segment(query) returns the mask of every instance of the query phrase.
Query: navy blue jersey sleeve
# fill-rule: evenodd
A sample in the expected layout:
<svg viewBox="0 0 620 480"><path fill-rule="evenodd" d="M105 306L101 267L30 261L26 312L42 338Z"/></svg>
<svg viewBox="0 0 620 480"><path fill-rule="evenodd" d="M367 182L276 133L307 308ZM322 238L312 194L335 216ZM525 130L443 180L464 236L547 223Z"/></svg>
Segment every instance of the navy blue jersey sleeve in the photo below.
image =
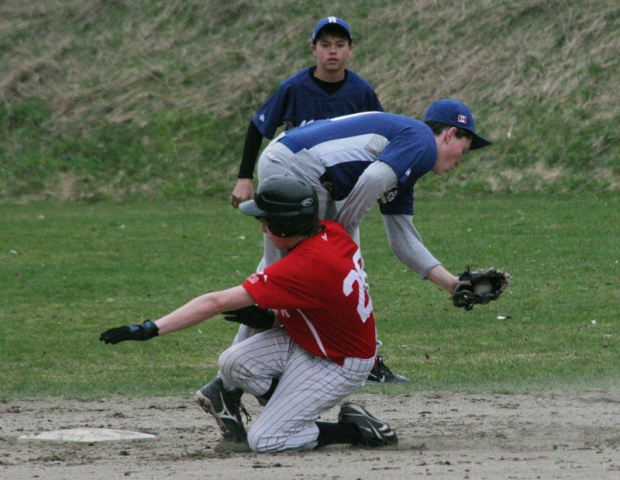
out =
<svg viewBox="0 0 620 480"><path fill-rule="evenodd" d="M291 111L294 105L295 86L296 82L294 76L282 82L276 91L259 110L252 120L262 135L272 140L277 130L284 123L285 117L293 115Z"/></svg>
<svg viewBox="0 0 620 480"><path fill-rule="evenodd" d="M338 115L345 115L351 113L356 113L364 111L376 111L383 112L384 109L375 91L367 81L353 72L349 72L349 80L354 87L354 90L360 93L363 97L363 109L359 109L354 112L344 112Z"/></svg>
<svg viewBox="0 0 620 480"><path fill-rule="evenodd" d="M401 186L413 185L417 180L433 168L437 160L437 145L433 134L430 128L421 122L415 121L401 129L398 135L393 138L383 152L379 155L379 159L391 165L397 175Z"/></svg>

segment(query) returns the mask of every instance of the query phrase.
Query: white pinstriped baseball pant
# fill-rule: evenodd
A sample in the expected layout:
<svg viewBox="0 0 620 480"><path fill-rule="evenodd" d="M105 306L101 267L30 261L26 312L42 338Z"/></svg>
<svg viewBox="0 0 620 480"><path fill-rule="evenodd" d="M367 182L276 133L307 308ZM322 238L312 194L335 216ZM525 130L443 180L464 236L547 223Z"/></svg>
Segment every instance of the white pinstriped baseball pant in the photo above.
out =
<svg viewBox="0 0 620 480"><path fill-rule="evenodd" d="M316 448L319 431L316 422L320 416L364 384L374 364L374 359L346 358L343 367L330 360L313 355L298 345L282 326L258 333L244 341L233 345L220 356L218 366L224 380L256 396L261 396L268 391L274 378L279 378L279 383L271 398L248 432L248 444L254 452L268 453L294 449L305 450Z"/></svg>

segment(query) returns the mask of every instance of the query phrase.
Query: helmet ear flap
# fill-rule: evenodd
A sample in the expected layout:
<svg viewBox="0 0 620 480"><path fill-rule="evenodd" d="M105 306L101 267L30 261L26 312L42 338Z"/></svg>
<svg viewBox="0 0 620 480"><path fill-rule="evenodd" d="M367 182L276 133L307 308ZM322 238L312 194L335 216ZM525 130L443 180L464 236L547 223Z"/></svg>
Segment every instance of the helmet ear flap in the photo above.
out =
<svg viewBox="0 0 620 480"><path fill-rule="evenodd" d="M294 218L285 219L268 218L268 228L273 235L283 238L299 235L309 234L318 227L319 223L318 212Z"/></svg>
<svg viewBox="0 0 620 480"><path fill-rule="evenodd" d="M280 222L272 221L268 221L268 227L270 232L274 235L278 237L284 238L292 235L288 235L288 230L285 225L284 225Z"/></svg>

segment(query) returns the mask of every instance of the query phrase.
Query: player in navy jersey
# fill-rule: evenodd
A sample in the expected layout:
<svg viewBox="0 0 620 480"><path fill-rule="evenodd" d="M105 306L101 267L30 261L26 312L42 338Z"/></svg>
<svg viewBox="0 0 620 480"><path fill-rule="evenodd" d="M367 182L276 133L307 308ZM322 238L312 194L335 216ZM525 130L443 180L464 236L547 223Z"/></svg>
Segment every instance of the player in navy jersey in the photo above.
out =
<svg viewBox="0 0 620 480"><path fill-rule="evenodd" d="M253 186L252 181L259 151L262 145L263 138L272 139L280 127L284 125L288 129L308 124L314 121L367 111L384 111L375 92L368 82L355 73L346 68L346 61L354 51L353 38L349 25L342 19L335 17L328 17L319 21L314 28L310 48L317 60L317 66L304 69L282 82L277 90L259 110L250 123L246 136L242 160L239 171L237 184L231 196L231 205L236 208L240 203L251 199L253 195ZM377 360L368 380L383 383L410 382L406 377L392 372L384 362L383 357L377 355ZM252 332L242 327L237 337L238 340L248 337ZM359 231L352 231L352 236L359 244ZM262 261L257 270L261 270L270 264Z"/></svg>
<svg viewBox="0 0 620 480"><path fill-rule="evenodd" d="M476 134L473 117L467 106L457 100L447 99L432 102L421 121L404 116L381 112L369 112L320 121L282 133L262 153L258 167L259 185L262 180L273 175L290 175L309 183L317 191L320 207L320 218L336 220L351 234L375 204L379 203L390 246L400 261L424 279L430 280L452 294L457 286L458 278L447 271L425 246L413 223L414 186L418 179L430 171L438 175L446 174L457 167L465 153L489 145L489 141ZM274 244L265 238L265 264L269 265L287 253L274 248Z"/></svg>
<svg viewBox="0 0 620 480"><path fill-rule="evenodd" d="M264 137L272 139L282 125L287 129L306 124L313 121L366 111L384 111L375 92L368 82L345 67L347 59L351 56L354 46L350 28L344 20L336 17L328 17L316 23L310 48L317 60L317 66L304 69L282 82L277 90L260 109L250 122L245 141L242 160L239 170L238 181L231 196L231 203L236 209L240 203L251 199L253 195L252 180L257 159Z"/></svg>

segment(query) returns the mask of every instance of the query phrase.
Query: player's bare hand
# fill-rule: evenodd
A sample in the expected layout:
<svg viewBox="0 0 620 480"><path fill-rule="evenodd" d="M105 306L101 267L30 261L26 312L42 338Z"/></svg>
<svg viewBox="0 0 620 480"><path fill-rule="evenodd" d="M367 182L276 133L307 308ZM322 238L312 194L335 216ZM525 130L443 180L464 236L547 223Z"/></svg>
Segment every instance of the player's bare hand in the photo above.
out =
<svg viewBox="0 0 620 480"><path fill-rule="evenodd" d="M254 194L252 179L239 178L231 196L231 204L234 208L238 208L239 204L252 199Z"/></svg>

